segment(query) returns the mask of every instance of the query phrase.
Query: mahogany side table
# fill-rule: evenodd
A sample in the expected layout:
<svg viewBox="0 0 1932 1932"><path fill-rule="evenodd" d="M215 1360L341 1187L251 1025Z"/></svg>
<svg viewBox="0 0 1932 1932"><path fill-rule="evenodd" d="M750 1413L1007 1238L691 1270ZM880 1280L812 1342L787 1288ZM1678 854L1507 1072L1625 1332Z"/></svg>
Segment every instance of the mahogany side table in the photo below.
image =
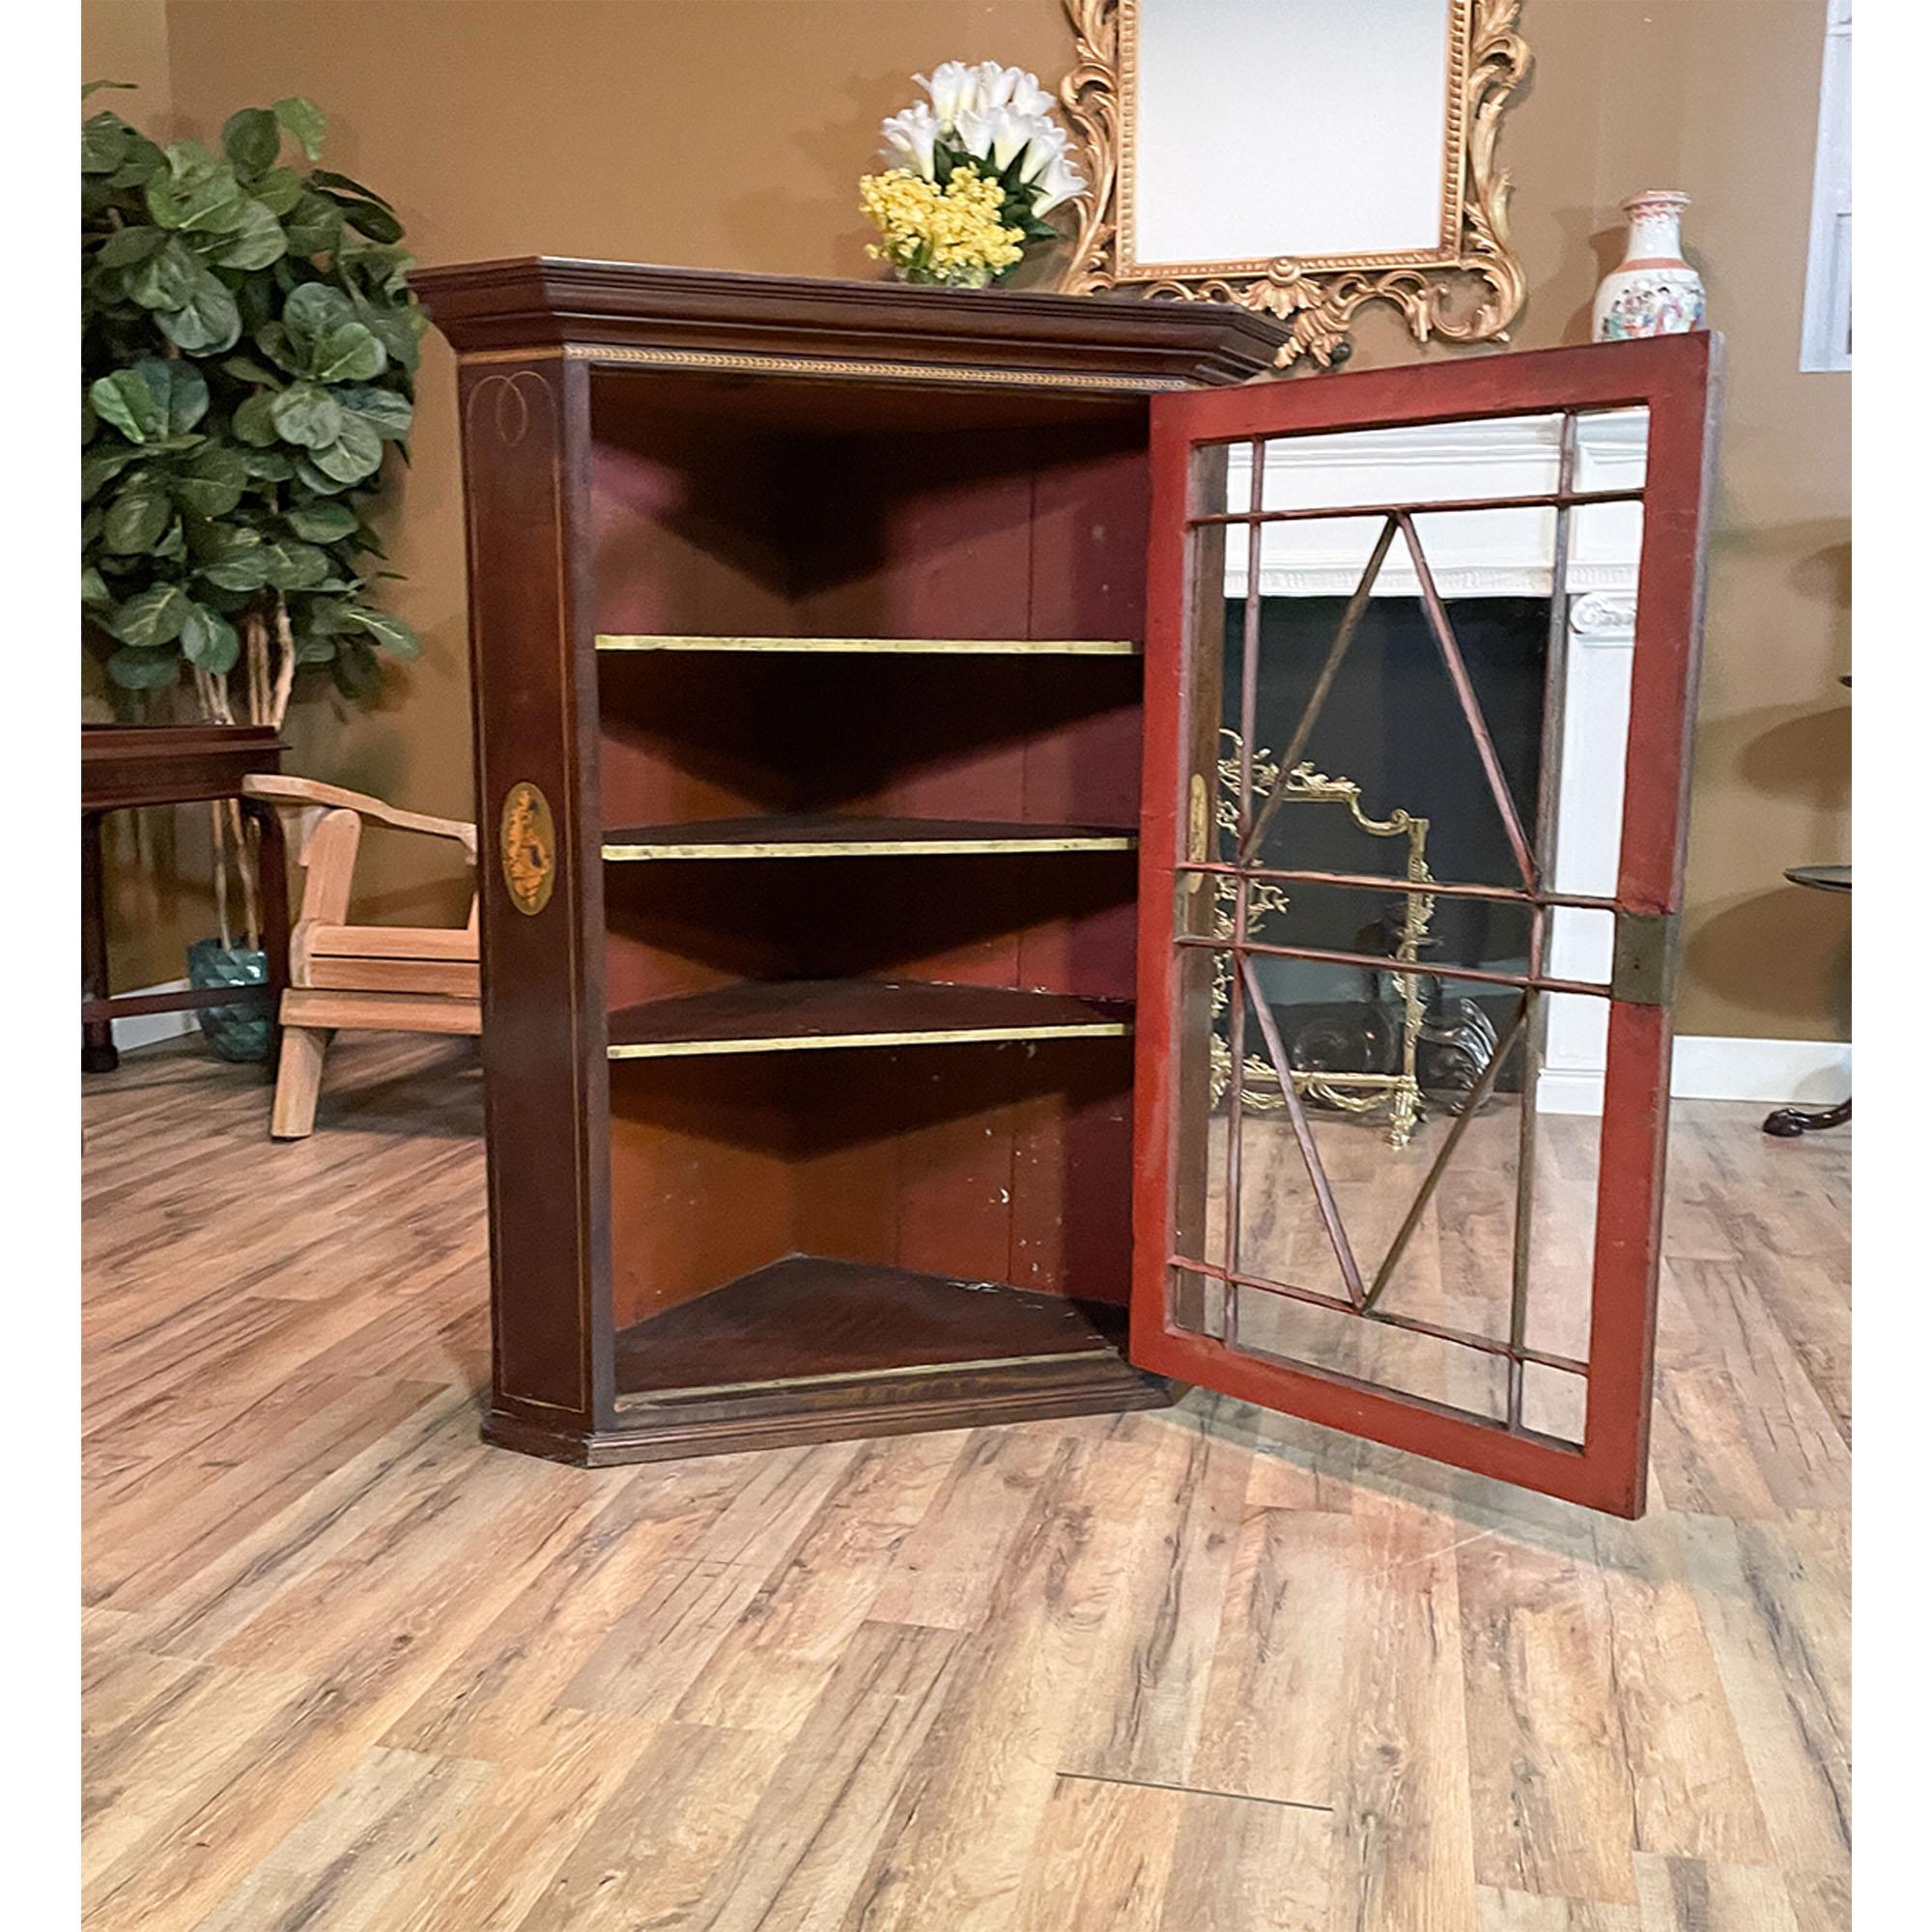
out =
<svg viewBox="0 0 1932 1932"><path fill-rule="evenodd" d="M277 773L287 746L273 726L83 726L81 736L82 990L82 1069L89 1072L110 1071L119 1064L110 1024L115 1017L266 1002L272 1015L288 980L288 913L285 847L279 816L270 804L242 796L242 781L252 773ZM267 981L259 986L205 988L116 998L108 990L104 889L100 842L101 820L111 811L153 806L193 803L233 797L260 828L260 890Z"/></svg>

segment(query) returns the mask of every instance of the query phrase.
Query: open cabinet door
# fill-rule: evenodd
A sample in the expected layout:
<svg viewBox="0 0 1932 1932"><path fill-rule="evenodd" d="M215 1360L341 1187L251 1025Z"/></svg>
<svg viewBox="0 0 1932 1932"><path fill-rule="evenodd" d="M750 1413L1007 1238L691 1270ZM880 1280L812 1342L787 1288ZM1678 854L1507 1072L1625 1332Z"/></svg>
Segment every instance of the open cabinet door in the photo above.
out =
<svg viewBox="0 0 1932 1932"><path fill-rule="evenodd" d="M1672 1042L1670 989L1680 895L1719 342L1702 333L1162 397L1153 404L1137 1078L1138 1161L1130 1353L1140 1367L1617 1515L1643 1510ZM1573 620L1588 597L1627 618L1607 647Z"/></svg>

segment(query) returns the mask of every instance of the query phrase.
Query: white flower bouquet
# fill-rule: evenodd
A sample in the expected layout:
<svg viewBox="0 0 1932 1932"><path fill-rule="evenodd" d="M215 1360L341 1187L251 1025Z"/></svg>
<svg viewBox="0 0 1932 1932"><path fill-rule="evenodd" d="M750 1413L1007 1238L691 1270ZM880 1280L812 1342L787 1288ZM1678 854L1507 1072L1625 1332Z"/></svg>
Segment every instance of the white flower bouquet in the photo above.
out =
<svg viewBox="0 0 1932 1932"><path fill-rule="evenodd" d="M895 165L861 180L862 206L881 232L882 241L867 249L909 282L979 288L1005 278L1019 264L1029 243L1056 235L1044 216L1086 187L1086 180L1070 159L1068 132L1052 117L1053 101L1033 73L988 62L973 66L954 61L938 66L931 77L915 76L930 97L883 122L884 153Z"/></svg>

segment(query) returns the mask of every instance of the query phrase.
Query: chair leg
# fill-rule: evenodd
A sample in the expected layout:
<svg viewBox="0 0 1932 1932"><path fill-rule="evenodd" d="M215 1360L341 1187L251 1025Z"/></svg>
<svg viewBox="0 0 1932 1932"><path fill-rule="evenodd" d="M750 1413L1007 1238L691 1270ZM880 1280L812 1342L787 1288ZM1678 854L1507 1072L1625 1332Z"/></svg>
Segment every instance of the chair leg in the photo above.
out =
<svg viewBox="0 0 1932 1932"><path fill-rule="evenodd" d="M288 1025L282 1031L277 1079L273 1097L270 1127L271 1138L282 1139L305 1138L312 1132L330 1030Z"/></svg>

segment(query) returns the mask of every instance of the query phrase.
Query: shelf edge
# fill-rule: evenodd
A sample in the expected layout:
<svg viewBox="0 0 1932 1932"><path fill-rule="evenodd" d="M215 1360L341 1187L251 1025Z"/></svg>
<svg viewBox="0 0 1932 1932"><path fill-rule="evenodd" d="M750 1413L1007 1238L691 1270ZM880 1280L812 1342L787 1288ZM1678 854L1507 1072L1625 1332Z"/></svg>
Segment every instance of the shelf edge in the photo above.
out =
<svg viewBox="0 0 1932 1932"><path fill-rule="evenodd" d="M1071 1037L1121 1037L1129 1035L1132 1023L1124 1020L1025 1027L999 1027L810 1036L781 1036L711 1041L667 1041L607 1045L607 1057L611 1061L729 1055L760 1052L954 1043L1021 1041Z"/></svg>
<svg viewBox="0 0 1932 1932"><path fill-rule="evenodd" d="M1116 834L1055 838L1024 838L869 840L839 841L778 840L754 845L726 842L659 843L605 843L601 848L603 860L615 863L662 860L754 859L873 856L926 856L1130 851L1138 844L1135 834Z"/></svg>

